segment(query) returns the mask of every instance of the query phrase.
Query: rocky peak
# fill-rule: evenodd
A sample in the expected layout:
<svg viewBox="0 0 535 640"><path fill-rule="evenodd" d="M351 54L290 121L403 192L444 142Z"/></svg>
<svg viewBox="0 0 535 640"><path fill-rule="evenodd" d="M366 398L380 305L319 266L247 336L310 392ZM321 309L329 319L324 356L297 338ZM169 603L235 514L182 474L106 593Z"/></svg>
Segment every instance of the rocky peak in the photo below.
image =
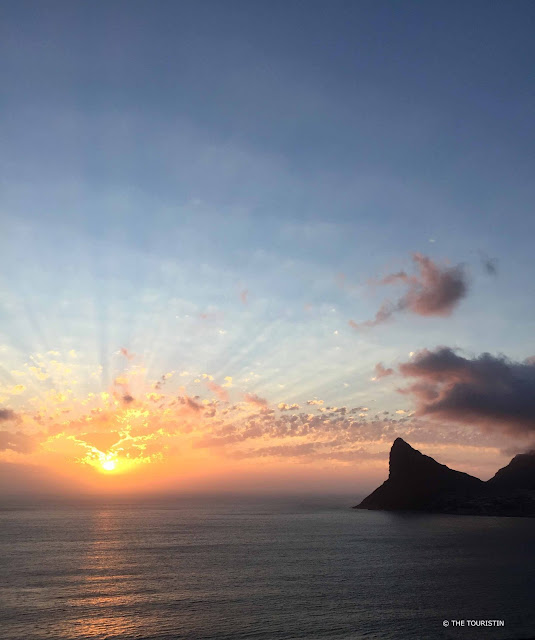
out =
<svg viewBox="0 0 535 640"><path fill-rule="evenodd" d="M487 484L496 490L511 491L531 491L535 490L535 451L516 455L509 464L499 470L494 477L489 480Z"/></svg>

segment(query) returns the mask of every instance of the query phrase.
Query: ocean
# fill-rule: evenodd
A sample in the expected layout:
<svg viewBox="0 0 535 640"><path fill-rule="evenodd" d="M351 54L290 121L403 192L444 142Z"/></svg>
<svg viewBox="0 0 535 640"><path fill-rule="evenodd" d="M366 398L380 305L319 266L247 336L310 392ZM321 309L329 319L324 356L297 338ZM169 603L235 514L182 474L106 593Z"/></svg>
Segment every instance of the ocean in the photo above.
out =
<svg viewBox="0 0 535 640"><path fill-rule="evenodd" d="M518 639L535 637L535 519L387 513L352 510L351 498L336 496L317 498L186 498L152 503L19 506L13 504L0 509L0 540L2 555L0 582L1 640L120 640L361 639Z"/></svg>

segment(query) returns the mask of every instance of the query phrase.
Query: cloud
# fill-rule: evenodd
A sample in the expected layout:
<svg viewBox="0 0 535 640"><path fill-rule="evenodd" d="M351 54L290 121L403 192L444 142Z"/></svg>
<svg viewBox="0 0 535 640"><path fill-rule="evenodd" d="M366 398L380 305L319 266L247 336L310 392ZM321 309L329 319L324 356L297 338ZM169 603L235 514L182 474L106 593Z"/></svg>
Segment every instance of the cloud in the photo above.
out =
<svg viewBox="0 0 535 640"><path fill-rule="evenodd" d="M166 381L173 377L175 371L172 371L162 375L158 381L153 385L154 389L159 390L161 390Z"/></svg>
<svg viewBox="0 0 535 640"><path fill-rule="evenodd" d="M208 381L207 386L218 398L224 402L228 402L229 400L228 392L224 388L212 381Z"/></svg>
<svg viewBox="0 0 535 640"><path fill-rule="evenodd" d="M330 460L345 464L363 457L358 447L370 448L370 452L386 451L396 437L434 439L443 443L445 430L449 442L464 442L463 430L478 437L477 447L484 440L503 440L497 435L487 434L484 438L475 430L448 423L438 432L433 420L414 417L410 412L386 412L377 404L371 404L371 411L363 406L336 406L326 397L324 401L312 396L298 403L288 396L285 402L269 403L254 393L247 393L238 385L236 392L243 402L228 403L229 389L216 383L209 374L198 374L199 383L171 389L164 383L172 374L166 374L149 379L130 371L115 379L115 384L108 391L90 392L82 396L64 390L67 401L61 403L30 399L27 406L15 407L16 414L10 409L0 409L0 420L16 419L21 422L0 422L0 428L9 429L1 434L0 444L8 450L1 455L9 460L24 452L36 451L36 456L62 456L71 461L100 469L104 455L114 455L124 470L160 460L170 460L177 455L187 455L187 450L207 448L226 458L234 455L262 459L295 457L304 462ZM392 375L382 361L376 368L378 375ZM224 379L222 373L220 383L232 384L230 376ZM155 380L162 385L154 393Z"/></svg>
<svg viewBox="0 0 535 640"><path fill-rule="evenodd" d="M16 420L17 418L17 414L11 409L0 409L0 421Z"/></svg>
<svg viewBox="0 0 535 640"><path fill-rule="evenodd" d="M279 410L281 411L285 411L298 410L301 408L299 404L295 403L291 404L292 405L282 402L277 405Z"/></svg>
<svg viewBox="0 0 535 640"><path fill-rule="evenodd" d="M0 431L0 450L2 451L8 449L25 454L30 453L35 449L36 443L34 437L31 436L20 431L14 433L7 431Z"/></svg>
<svg viewBox="0 0 535 640"><path fill-rule="evenodd" d="M497 276L498 272L498 260L495 258L490 258L485 254L481 252L481 260L482 266L484 270L488 275L493 276Z"/></svg>
<svg viewBox="0 0 535 640"><path fill-rule="evenodd" d="M237 458L266 457L288 457L293 458L303 456L309 456L315 454L317 451L318 447L316 443L311 442L309 443L302 443L290 445L279 445L259 448L251 450L242 451L238 451L233 454L233 457Z"/></svg>
<svg viewBox="0 0 535 640"><path fill-rule="evenodd" d="M243 289L240 293L240 298L243 304L246 305L248 302L248 295L249 293L247 289Z"/></svg>
<svg viewBox="0 0 535 640"><path fill-rule="evenodd" d="M250 393L246 393L244 396L245 401L248 403L261 407L267 407L268 403L266 399L262 398L255 394Z"/></svg>
<svg viewBox="0 0 535 640"><path fill-rule="evenodd" d="M522 362L512 361L502 355L496 356L486 353L472 359L462 357L449 347L439 347L434 351L424 350L417 353L412 360L399 366L400 373L407 378L415 378L416 382L399 391L413 396L417 402L416 416L428 416L468 425L474 423L485 429L514 435L535 434L535 360L531 357Z"/></svg>
<svg viewBox="0 0 535 640"><path fill-rule="evenodd" d="M109 449L122 438L118 432L108 432L95 432L80 434L79 439L105 453Z"/></svg>
<svg viewBox="0 0 535 640"><path fill-rule="evenodd" d="M394 374L394 370L391 368L385 368L382 363L377 363L375 366L375 376L371 379L374 380L378 380L380 379L391 375Z"/></svg>
<svg viewBox="0 0 535 640"><path fill-rule="evenodd" d="M49 378L49 374L41 369L40 367L33 366L29 366L28 369L38 380L45 380Z"/></svg>
<svg viewBox="0 0 535 640"><path fill-rule="evenodd" d="M194 399L188 396L180 397L180 401L184 404L190 409L197 413L203 410L203 406L195 401Z"/></svg>
<svg viewBox="0 0 535 640"><path fill-rule="evenodd" d="M373 319L362 323L357 323L352 320L350 320L348 324L353 328L358 330L364 328L369 328L385 322L397 311L401 311L403 308L400 301L396 304L387 301L383 303Z"/></svg>
<svg viewBox="0 0 535 640"><path fill-rule="evenodd" d="M388 275L379 281L379 285L402 285L406 287L406 293L394 302L387 300L382 304L373 319L359 324L350 319L349 325L355 329L369 328L385 322L398 312L405 311L422 316L449 316L462 298L466 295L468 287L466 274L462 265L458 265L454 267L439 266L428 257L415 252L412 257L414 263L418 271L418 275L409 275L404 271Z"/></svg>
<svg viewBox="0 0 535 640"><path fill-rule="evenodd" d="M121 354L128 359L127 360L131 361L136 357L134 353L128 351L126 348L122 347L119 351L120 355Z"/></svg>

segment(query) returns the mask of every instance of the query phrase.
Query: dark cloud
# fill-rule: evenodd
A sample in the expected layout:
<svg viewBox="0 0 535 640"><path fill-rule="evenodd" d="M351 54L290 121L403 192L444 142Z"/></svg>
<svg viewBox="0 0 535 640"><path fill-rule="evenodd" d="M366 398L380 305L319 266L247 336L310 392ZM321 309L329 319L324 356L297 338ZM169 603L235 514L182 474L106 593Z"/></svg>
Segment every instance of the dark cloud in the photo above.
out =
<svg viewBox="0 0 535 640"><path fill-rule="evenodd" d="M497 276L498 272L498 260L495 258L491 258L486 255L482 253L481 256L481 260L482 266L484 270L488 275L493 276Z"/></svg>
<svg viewBox="0 0 535 640"><path fill-rule="evenodd" d="M422 316L449 316L467 292L467 279L463 266L459 265L453 267L439 266L428 257L415 252L412 257L418 271L418 275L410 275L403 271L386 276L377 284L384 285L402 285L406 287L406 293L396 301L384 301L373 319L362 323L355 323L352 319L348 323L355 329L369 328L388 321L396 313L405 311Z"/></svg>
<svg viewBox="0 0 535 640"><path fill-rule="evenodd" d="M165 384L170 374L165 374L160 377L160 378L153 386L154 389L160 391Z"/></svg>
<svg viewBox="0 0 535 640"><path fill-rule="evenodd" d="M122 400L124 404L129 404L133 402L135 400L133 396L129 394L126 394L122 396Z"/></svg>
<svg viewBox="0 0 535 640"><path fill-rule="evenodd" d="M476 424L484 428L510 434L535 434L535 360L531 357L522 362L514 362L503 356L495 356L485 353L474 359L462 357L448 347L439 347L434 351L424 350L416 354L412 361L400 365L399 370L403 376L417 379L414 383L400 392L414 396L417 403L416 415L434 417L467 425Z"/></svg>
<svg viewBox="0 0 535 640"><path fill-rule="evenodd" d="M14 420L18 419L17 414L11 409L0 409L0 421L3 421Z"/></svg>
<svg viewBox="0 0 535 640"><path fill-rule="evenodd" d="M178 399L180 403L189 409L196 413L203 411L203 405L198 403L195 399L188 396L180 396Z"/></svg>

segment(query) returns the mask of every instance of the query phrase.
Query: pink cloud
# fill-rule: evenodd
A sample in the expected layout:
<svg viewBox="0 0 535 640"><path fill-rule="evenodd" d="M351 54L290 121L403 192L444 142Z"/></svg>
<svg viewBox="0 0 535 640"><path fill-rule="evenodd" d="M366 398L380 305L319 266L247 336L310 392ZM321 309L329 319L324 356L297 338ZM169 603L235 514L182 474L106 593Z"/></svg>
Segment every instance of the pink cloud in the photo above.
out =
<svg viewBox="0 0 535 640"><path fill-rule="evenodd" d="M268 403L266 399L262 398L255 394L247 393L246 393L244 397L245 401L248 403L253 404L260 407L267 407Z"/></svg>
<svg viewBox="0 0 535 640"><path fill-rule="evenodd" d="M418 271L418 275L409 275L404 271L391 274L379 281L379 285L401 285L406 287L406 293L394 302L387 300L382 303L373 320L369 320L362 323L348 322L355 329L369 328L388 321L396 312L406 311L422 316L449 316L467 292L467 277L461 264L454 267L439 266L428 257L415 252L412 257L414 263Z"/></svg>
<svg viewBox="0 0 535 640"><path fill-rule="evenodd" d="M394 374L394 370L391 368L385 368L382 363L377 363L375 366L375 378L373 379L377 380L391 375Z"/></svg>
<svg viewBox="0 0 535 640"><path fill-rule="evenodd" d="M207 386L218 398L224 402L228 402L229 400L228 392L224 388L212 381L208 381Z"/></svg>

